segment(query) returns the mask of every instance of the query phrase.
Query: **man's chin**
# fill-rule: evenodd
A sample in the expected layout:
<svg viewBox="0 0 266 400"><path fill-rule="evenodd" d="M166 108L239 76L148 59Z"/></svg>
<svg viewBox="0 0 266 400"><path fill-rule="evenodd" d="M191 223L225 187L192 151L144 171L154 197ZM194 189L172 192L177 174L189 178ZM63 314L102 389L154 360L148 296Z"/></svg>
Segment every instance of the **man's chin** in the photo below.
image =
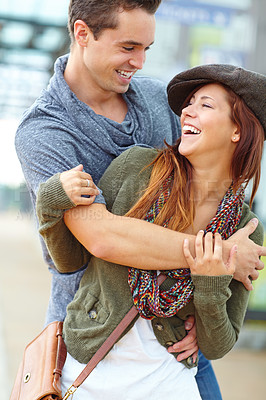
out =
<svg viewBox="0 0 266 400"><path fill-rule="evenodd" d="M116 92L119 94L123 94L127 92L129 88L129 83L128 85L120 86L120 87Z"/></svg>

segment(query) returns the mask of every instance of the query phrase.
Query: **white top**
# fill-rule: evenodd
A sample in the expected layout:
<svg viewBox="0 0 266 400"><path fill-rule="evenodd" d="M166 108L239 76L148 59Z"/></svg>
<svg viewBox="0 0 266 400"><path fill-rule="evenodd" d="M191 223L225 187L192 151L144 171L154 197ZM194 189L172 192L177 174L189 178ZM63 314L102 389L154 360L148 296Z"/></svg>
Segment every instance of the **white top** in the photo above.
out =
<svg viewBox="0 0 266 400"><path fill-rule="evenodd" d="M101 362L96 367L81 386L77 390L73 397L73 400L118 400L141 400L145 399L152 400L191 400L201 400L195 378L197 368L188 369L181 363L176 361L173 355L167 352L165 348L159 344L154 334L150 321L139 317L130 331L125 335L121 339ZM81 364L68 353L61 380L63 394L69 388L85 366L85 364Z"/></svg>

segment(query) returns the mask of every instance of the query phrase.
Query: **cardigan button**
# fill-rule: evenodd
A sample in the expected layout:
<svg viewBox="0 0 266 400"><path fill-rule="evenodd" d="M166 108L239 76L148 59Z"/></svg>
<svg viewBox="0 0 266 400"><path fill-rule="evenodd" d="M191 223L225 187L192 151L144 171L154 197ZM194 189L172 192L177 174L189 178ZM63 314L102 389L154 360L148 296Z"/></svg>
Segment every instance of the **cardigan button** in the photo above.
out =
<svg viewBox="0 0 266 400"><path fill-rule="evenodd" d="M187 359L187 363L190 367L191 366L194 364L193 359L192 355L191 357L190 355Z"/></svg>
<svg viewBox="0 0 266 400"><path fill-rule="evenodd" d="M164 330L164 326L163 325L159 323L155 323L155 327L160 331Z"/></svg>
<svg viewBox="0 0 266 400"><path fill-rule="evenodd" d="M97 317L97 312L95 310L91 310L88 314L89 318L94 319L98 318Z"/></svg>
<svg viewBox="0 0 266 400"><path fill-rule="evenodd" d="M173 345L175 343L171 341L169 341L164 344L168 347L169 347Z"/></svg>

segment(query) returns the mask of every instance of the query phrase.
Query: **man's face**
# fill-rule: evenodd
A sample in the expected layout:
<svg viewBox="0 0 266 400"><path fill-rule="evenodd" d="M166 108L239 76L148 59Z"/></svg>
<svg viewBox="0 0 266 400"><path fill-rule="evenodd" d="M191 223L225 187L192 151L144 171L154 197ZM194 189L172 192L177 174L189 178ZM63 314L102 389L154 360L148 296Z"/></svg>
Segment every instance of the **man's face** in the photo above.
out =
<svg viewBox="0 0 266 400"><path fill-rule="evenodd" d="M155 27L155 17L141 9L135 9L130 11L122 11L118 13L118 25L116 29L106 29L101 32L97 41L90 33L88 44L84 51L83 59L85 67L85 75L93 90L106 92L125 93L127 90L132 77L138 70L142 68L145 61L146 52L154 41Z"/></svg>

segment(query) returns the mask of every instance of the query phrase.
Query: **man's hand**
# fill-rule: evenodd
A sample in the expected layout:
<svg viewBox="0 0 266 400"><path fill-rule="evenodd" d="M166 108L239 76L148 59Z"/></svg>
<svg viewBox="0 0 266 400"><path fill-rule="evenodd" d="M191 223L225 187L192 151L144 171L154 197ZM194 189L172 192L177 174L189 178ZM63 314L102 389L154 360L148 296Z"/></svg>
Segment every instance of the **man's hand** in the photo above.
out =
<svg viewBox="0 0 266 400"><path fill-rule="evenodd" d="M99 191L95 185L93 181L91 176L87 173L83 171L83 167L81 164L76 167L70 170L62 172L60 175L60 180L64 190L68 196L75 205L89 205L93 203L95 199L95 196L99 194ZM83 197L85 196L91 196L89 197Z"/></svg>
<svg viewBox="0 0 266 400"><path fill-rule="evenodd" d="M174 344L167 349L170 353L180 352L180 353L177 357L177 361L181 361L186 359L190 356L192 356L194 364L196 361L197 357L199 348L198 348L196 332L195 318L194 316L190 316L185 322L185 328L188 333L187 334L182 340Z"/></svg>
<svg viewBox="0 0 266 400"><path fill-rule="evenodd" d="M224 242L224 244L228 251L235 243L237 246L236 265L236 269L233 278L243 283L247 290L252 290L253 286L250 280L256 280L259 275L258 271L264 269L264 263L258 258L261 256L266 256L266 247L260 246L254 243L249 237L255 230L258 224L257 218L251 219L245 227L240 229Z"/></svg>

